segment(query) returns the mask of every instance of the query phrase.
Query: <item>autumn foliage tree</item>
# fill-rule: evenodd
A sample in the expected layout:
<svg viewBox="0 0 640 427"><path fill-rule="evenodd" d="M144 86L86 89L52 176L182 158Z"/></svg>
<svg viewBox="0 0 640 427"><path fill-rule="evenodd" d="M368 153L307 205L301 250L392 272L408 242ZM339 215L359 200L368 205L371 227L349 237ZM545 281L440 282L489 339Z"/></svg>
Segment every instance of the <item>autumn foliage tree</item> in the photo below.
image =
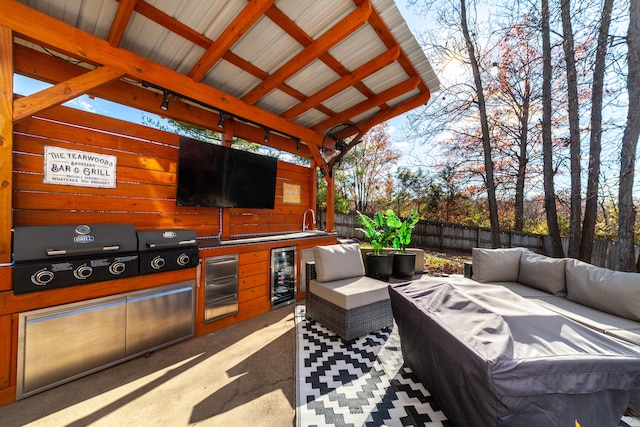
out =
<svg viewBox="0 0 640 427"><path fill-rule="evenodd" d="M386 198L392 186L391 173L401 154L398 150L393 149L387 124L383 123L372 128L363 138L362 142L351 149L343 159L336 175L336 190L352 202L351 209L363 212L369 212L376 200Z"/></svg>

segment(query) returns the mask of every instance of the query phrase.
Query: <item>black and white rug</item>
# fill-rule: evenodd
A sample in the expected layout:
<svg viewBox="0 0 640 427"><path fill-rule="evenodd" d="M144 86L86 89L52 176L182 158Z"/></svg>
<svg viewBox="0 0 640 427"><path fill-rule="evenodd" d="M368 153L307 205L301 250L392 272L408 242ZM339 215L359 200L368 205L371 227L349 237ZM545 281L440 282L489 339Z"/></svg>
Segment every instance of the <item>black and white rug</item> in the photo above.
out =
<svg viewBox="0 0 640 427"><path fill-rule="evenodd" d="M316 322L307 320L304 316L305 306L296 306L297 356L297 426L304 426L411 426L451 426L428 392L403 363L397 332L378 332L362 337L349 344L344 344L341 339Z"/></svg>
<svg viewBox="0 0 640 427"><path fill-rule="evenodd" d="M295 312L296 334L296 372L297 382L296 387L297 403L296 418L298 427L327 426L399 426L454 427L446 418L429 393L404 363L401 352L399 338L396 331L373 333L347 344L320 324L306 319L304 305L298 305ZM619 427L631 427L640 426L640 419L624 417Z"/></svg>

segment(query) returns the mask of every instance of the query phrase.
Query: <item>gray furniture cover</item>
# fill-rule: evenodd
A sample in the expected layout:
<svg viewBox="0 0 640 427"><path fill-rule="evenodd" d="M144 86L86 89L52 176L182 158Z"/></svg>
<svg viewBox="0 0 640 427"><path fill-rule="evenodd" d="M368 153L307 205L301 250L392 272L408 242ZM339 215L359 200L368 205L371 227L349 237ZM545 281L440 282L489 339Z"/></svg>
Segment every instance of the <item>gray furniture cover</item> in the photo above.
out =
<svg viewBox="0 0 640 427"><path fill-rule="evenodd" d="M501 287L479 284L448 283L437 277L390 286L391 303L401 342L402 351L405 361L432 394L454 426L492 427L503 426L537 427L564 426L598 427L617 426L627 406L630 390L640 384L640 350L560 316Z"/></svg>

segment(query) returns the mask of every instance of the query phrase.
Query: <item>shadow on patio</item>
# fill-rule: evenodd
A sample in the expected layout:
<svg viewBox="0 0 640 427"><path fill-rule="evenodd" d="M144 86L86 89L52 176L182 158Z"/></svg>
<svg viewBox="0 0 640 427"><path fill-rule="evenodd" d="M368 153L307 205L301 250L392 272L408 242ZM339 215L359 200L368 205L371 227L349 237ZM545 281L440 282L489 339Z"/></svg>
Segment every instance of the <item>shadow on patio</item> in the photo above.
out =
<svg viewBox="0 0 640 427"><path fill-rule="evenodd" d="M148 357L140 357L62 385L0 408L0 424L5 427L24 426L88 426L160 425L165 426L218 425L292 425L295 415L295 329L292 305L265 314L204 336L198 337L155 352Z"/></svg>

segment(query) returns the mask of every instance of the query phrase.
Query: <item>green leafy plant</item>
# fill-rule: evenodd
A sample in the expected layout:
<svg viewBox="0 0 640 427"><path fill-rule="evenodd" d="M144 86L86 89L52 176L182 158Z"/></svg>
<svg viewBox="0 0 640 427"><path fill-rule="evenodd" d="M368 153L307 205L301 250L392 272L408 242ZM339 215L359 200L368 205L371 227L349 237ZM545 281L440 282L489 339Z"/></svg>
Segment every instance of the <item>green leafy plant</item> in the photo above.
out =
<svg viewBox="0 0 640 427"><path fill-rule="evenodd" d="M395 235L395 230L398 225L396 221L398 220L392 210L388 210L384 215L379 212L375 213L372 218L360 212L357 212L358 218L363 227L356 230L363 232L372 245L374 255L381 255L383 247L388 246L389 242L392 241Z"/></svg>
<svg viewBox="0 0 640 427"><path fill-rule="evenodd" d="M413 230L419 219L417 210L413 210L409 216L403 221L392 212L395 219L390 221L394 229L392 244L394 249L399 249L402 254L406 254L406 249L410 242Z"/></svg>

